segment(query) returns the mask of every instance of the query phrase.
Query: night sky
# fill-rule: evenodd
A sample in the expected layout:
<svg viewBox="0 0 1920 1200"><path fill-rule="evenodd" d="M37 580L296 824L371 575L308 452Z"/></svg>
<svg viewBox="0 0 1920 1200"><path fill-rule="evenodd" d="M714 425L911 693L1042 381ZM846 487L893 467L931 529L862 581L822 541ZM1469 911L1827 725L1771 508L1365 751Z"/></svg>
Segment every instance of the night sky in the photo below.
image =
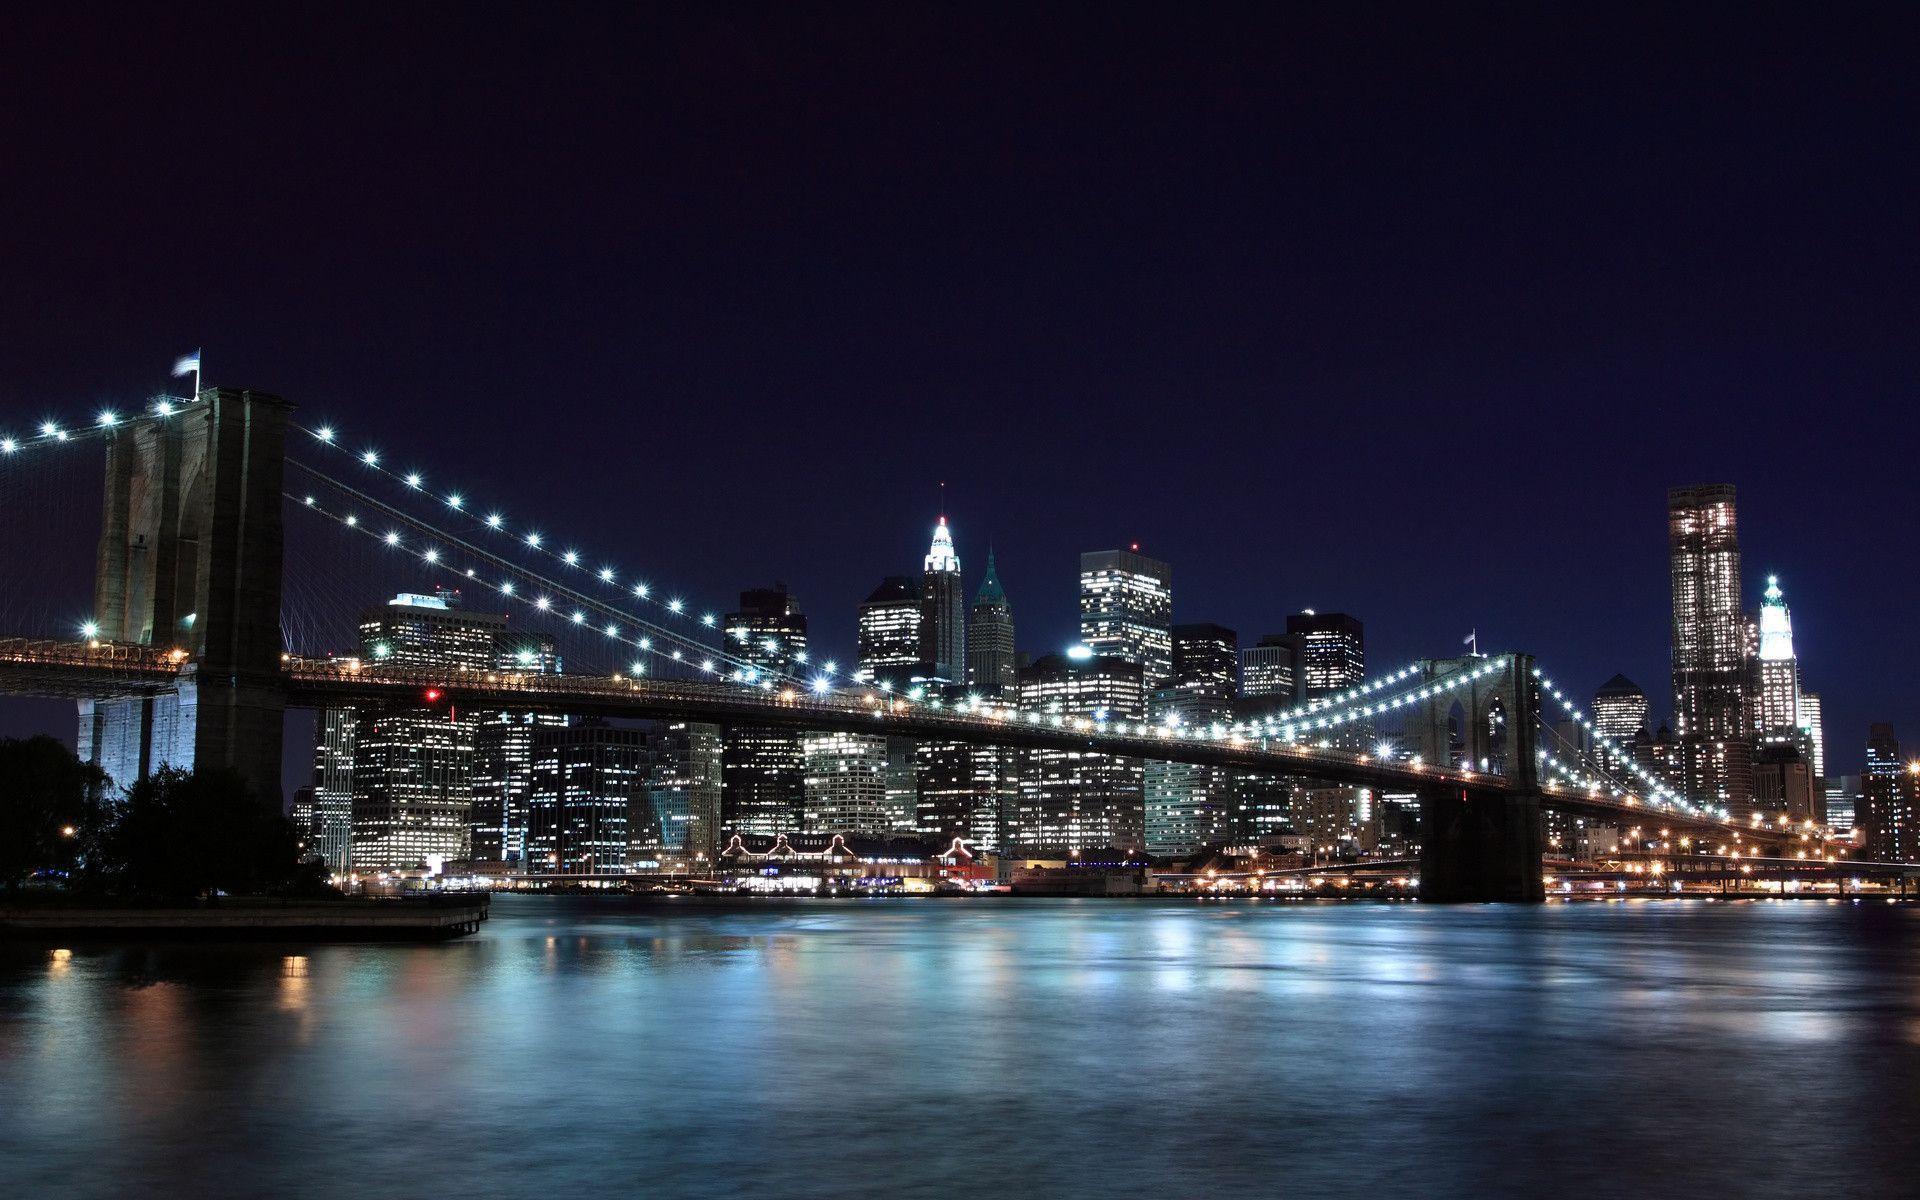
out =
<svg viewBox="0 0 1920 1200"><path fill-rule="evenodd" d="M884 574L917 571L944 482L971 593L992 543L1027 650L1056 650L1074 635L1077 552L1134 542L1174 565L1176 620L1228 623L1250 640L1304 606L1362 616L1376 668L1455 650L1472 627L1486 649L1523 648L1581 692L1622 670L1669 708L1664 489L1690 481L1738 484L1749 604L1775 570L1793 608L1805 685L1825 695L1830 771L1857 769L1868 721L1890 720L1917 742L1915 371L1920 358L1920 96L1913 6L1662 6L1568 14L1559 6L1169 6L1157 17L1086 8L447 5L172 11L69 5L9 13L0 90L0 431L141 401L178 355L203 345L211 383L274 390L363 443L724 611L741 587L788 581L829 653L851 654L855 606ZM71 734L66 707L10 703L1 725ZM7 561L0 590L34 587Z"/></svg>

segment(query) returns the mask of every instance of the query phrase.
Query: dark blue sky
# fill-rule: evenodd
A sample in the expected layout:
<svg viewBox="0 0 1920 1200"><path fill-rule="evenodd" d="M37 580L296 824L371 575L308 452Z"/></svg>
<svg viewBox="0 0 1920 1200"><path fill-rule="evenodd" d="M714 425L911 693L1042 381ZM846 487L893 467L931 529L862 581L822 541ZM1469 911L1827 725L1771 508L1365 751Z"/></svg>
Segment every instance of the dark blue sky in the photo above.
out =
<svg viewBox="0 0 1920 1200"><path fill-rule="evenodd" d="M271 5L187 13L78 6L11 16L0 109L8 181L0 191L0 429L148 395L178 352L204 345L212 383L269 388L417 466L720 607L741 587L785 578L830 647L850 649L854 607L882 575L917 568L943 479L972 589L991 539L1028 648L1055 649L1073 633L1076 552L1134 541L1174 563L1177 616L1261 633L1304 605L1364 618L1375 666L1452 650L1471 626L1487 648L1526 647L1582 691L1620 669L1667 707L1666 486L1715 479L1739 484L1750 601L1769 569L1784 576L1809 685L1826 695L1830 760L1851 769L1871 719L1920 735L1908 677L1920 655L1914 620L1920 164L1912 6L1622 8L1329 6L1007 9L897 3L820 9Z"/></svg>

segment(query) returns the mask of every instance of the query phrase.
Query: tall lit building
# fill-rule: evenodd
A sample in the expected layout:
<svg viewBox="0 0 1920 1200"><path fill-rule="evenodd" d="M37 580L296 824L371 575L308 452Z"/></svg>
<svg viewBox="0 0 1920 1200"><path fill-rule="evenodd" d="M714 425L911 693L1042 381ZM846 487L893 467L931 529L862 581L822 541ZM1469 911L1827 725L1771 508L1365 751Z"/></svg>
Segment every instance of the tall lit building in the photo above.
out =
<svg viewBox="0 0 1920 1200"><path fill-rule="evenodd" d="M1863 856L1870 861L1920 862L1920 778L1919 769L1903 761L1902 751L1890 723L1871 724L1862 776L1858 822L1864 845Z"/></svg>
<svg viewBox="0 0 1920 1200"><path fill-rule="evenodd" d="M628 830L634 862L659 861L665 866L697 867L700 863L713 861L719 850L722 804L722 733L719 725L696 722L673 722L652 737L652 754L647 777L643 783L651 824L643 821Z"/></svg>
<svg viewBox="0 0 1920 1200"><path fill-rule="evenodd" d="M777 727L738 724L727 726L723 740L723 825L728 832L775 835L800 829L804 813L804 772L801 734ZM783 583L741 593L740 610L727 615L724 626L728 650L735 658L745 660L759 681L779 679L802 669L808 641L807 620Z"/></svg>
<svg viewBox="0 0 1920 1200"><path fill-rule="evenodd" d="M969 612L966 647L967 655L966 683L972 692L984 697L1005 699L1017 696L1018 688L1014 624L1010 604L997 573L994 555L990 548L985 574Z"/></svg>
<svg viewBox="0 0 1920 1200"><path fill-rule="evenodd" d="M1293 638L1283 634L1267 634L1257 644L1240 650L1240 696L1247 699L1272 698L1283 708L1292 704L1297 693L1297 645Z"/></svg>
<svg viewBox="0 0 1920 1200"><path fill-rule="evenodd" d="M1313 610L1306 610L1287 618L1287 633L1297 647L1297 694L1302 701L1310 702L1322 699L1362 682L1365 674L1364 624L1358 619L1343 613L1318 613Z"/></svg>
<svg viewBox="0 0 1920 1200"><path fill-rule="evenodd" d="M1861 775L1843 775L1824 778L1827 825L1836 836L1849 837L1854 831L1857 810L1861 802Z"/></svg>
<svg viewBox="0 0 1920 1200"><path fill-rule="evenodd" d="M471 775L478 715L431 703L419 709L367 709L357 713L352 755L352 869L361 873L430 867L470 856ZM444 590L432 596L404 594L363 614L360 629L363 657L376 663L417 668L484 671L492 666L508 620L502 614L465 611L457 591Z"/></svg>
<svg viewBox="0 0 1920 1200"><path fill-rule="evenodd" d="M945 516L940 515L929 550L923 561L920 656L936 679L951 683L963 683L966 664L966 607L960 561L955 550Z"/></svg>
<svg viewBox="0 0 1920 1200"><path fill-rule="evenodd" d="M1758 688L1754 730L1763 736L1788 734L1801 728L1798 666L1794 649L1790 614L1776 576L1770 576L1758 617Z"/></svg>
<svg viewBox="0 0 1920 1200"><path fill-rule="evenodd" d="M1816 776L1825 778L1824 739L1822 701L1818 693L1802 691L1799 697L1799 724L1808 742L1813 770Z"/></svg>
<svg viewBox="0 0 1920 1200"><path fill-rule="evenodd" d="M1238 638L1234 630L1212 623L1179 624L1172 628L1172 685L1226 704L1232 701L1238 691Z"/></svg>
<svg viewBox="0 0 1920 1200"><path fill-rule="evenodd" d="M350 869L353 796L353 774L357 724L355 711L350 708L323 709L317 715L313 793L313 815L310 832L311 843L321 856L330 873L341 874Z"/></svg>
<svg viewBox="0 0 1920 1200"><path fill-rule="evenodd" d="M914 669L921 660L922 599L907 576L889 576L881 582L860 606L857 634L858 661L855 677L863 683L875 683L882 673Z"/></svg>
<svg viewBox="0 0 1920 1200"><path fill-rule="evenodd" d="M636 807L646 804L642 784L649 767L648 736L641 730L616 727L592 718L565 728L542 728L535 733L526 843L526 869L533 873L574 875L621 874L629 870L630 830Z"/></svg>
<svg viewBox="0 0 1920 1200"><path fill-rule="evenodd" d="M519 711L491 711L477 714L469 823L469 856L477 862L497 862L515 866L523 862L532 777L534 737L537 729L565 727L570 721L565 715ZM524 635L504 635L496 650L494 667L499 671L546 675L560 671L559 659L551 637Z"/></svg>
<svg viewBox="0 0 1920 1200"><path fill-rule="evenodd" d="M1647 726L1649 702L1643 691L1623 674L1615 674L1595 692L1591 709L1594 732L1625 747L1631 746L1637 734Z"/></svg>
<svg viewBox="0 0 1920 1200"><path fill-rule="evenodd" d="M1752 753L1745 701L1745 639L1740 601L1740 562L1734 486L1724 484L1674 488L1667 493L1672 611L1671 629L1675 730L1682 761L1683 791L1691 799L1725 806L1736 819L1748 816L1752 793Z"/></svg>
<svg viewBox="0 0 1920 1200"><path fill-rule="evenodd" d="M1080 640L1098 657L1112 657L1141 666L1144 687L1148 692L1168 685L1172 677L1172 612L1170 566L1139 553L1135 549L1089 552L1080 555Z"/></svg>
<svg viewBox="0 0 1920 1200"><path fill-rule="evenodd" d="M1015 854L1057 856L1110 847L1138 852L1144 840L1144 800L1141 762L1100 753L1058 750L1028 750L1020 779L1020 798L1004 839ZM1083 645L1066 654L1047 655L1020 671L1020 708L1029 712L1097 720L1141 720L1146 713L1142 666L1116 656L1096 655Z"/></svg>
<svg viewBox="0 0 1920 1200"><path fill-rule="evenodd" d="M792 832L859 834L865 835L887 833L892 826L887 809L887 747L885 738L838 731L806 734L803 741L805 801L804 827Z"/></svg>

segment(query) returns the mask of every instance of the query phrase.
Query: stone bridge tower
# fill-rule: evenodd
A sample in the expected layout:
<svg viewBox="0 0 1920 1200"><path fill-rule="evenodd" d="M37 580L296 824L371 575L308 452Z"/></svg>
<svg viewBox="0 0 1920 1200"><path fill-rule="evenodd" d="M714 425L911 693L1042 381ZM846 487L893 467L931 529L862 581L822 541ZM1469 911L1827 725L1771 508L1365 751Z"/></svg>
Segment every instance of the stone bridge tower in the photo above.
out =
<svg viewBox="0 0 1920 1200"><path fill-rule="evenodd" d="M292 405L267 393L220 388L203 390L199 402L172 416L131 421L109 434L102 530L96 558L95 622L101 639L184 650L191 660L176 694L80 702L80 755L102 767L119 786L128 786L161 767L229 766L278 807L285 703L280 684L284 435Z"/></svg>
<svg viewBox="0 0 1920 1200"><path fill-rule="evenodd" d="M1437 788L1421 794L1421 896L1424 901L1542 901L1544 896L1541 862L1546 843L1538 778L1537 737L1538 687L1532 655L1508 654L1499 669L1437 697L1418 714L1408 732L1430 763L1453 764L1505 778L1504 789ZM1428 679L1440 679L1482 664L1482 658L1458 658L1424 663Z"/></svg>

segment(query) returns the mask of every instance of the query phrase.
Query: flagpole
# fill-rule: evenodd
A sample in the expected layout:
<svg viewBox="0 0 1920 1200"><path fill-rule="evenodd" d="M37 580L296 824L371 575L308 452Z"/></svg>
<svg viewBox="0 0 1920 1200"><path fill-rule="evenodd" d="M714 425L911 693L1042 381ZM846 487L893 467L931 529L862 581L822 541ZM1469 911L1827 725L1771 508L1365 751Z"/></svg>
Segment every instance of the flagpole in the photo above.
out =
<svg viewBox="0 0 1920 1200"><path fill-rule="evenodd" d="M196 348L194 377L195 381L192 401L197 403L200 397L201 390L202 360L203 349Z"/></svg>

